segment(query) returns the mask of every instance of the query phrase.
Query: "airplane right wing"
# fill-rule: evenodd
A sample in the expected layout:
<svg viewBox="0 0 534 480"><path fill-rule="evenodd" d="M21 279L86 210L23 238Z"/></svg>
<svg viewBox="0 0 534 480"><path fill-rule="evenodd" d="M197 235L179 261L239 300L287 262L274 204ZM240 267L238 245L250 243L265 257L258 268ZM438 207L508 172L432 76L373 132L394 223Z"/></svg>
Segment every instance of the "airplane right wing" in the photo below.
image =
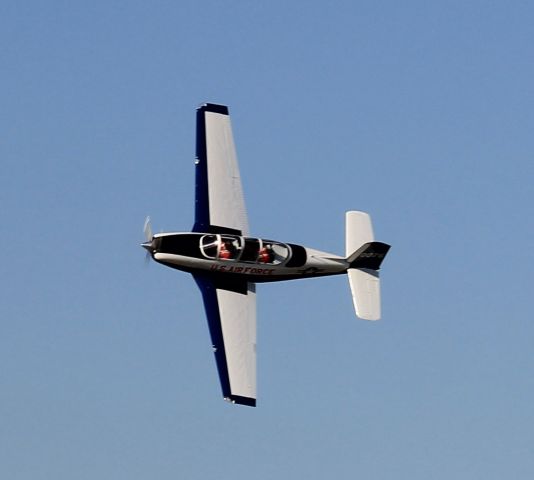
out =
<svg viewBox="0 0 534 480"><path fill-rule="evenodd" d="M194 277L202 293L211 338L223 395L225 399L234 403L251 406L256 406L256 297L254 284L245 282L241 285L233 284L223 286L208 276L195 275Z"/></svg>

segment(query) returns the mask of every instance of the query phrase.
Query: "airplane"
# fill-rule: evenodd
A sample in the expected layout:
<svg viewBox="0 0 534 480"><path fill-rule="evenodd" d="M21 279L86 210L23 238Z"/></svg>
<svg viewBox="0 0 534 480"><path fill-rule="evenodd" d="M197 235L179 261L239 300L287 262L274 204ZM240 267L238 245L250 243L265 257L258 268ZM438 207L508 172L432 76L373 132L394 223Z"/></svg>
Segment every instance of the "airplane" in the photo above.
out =
<svg viewBox="0 0 534 480"><path fill-rule="evenodd" d="M381 314L379 269L390 247L384 243L375 241L370 217L366 212L350 211L346 213L346 246L345 257L286 242L250 236L248 221L228 107L207 102L198 108L196 114L195 205L195 221L191 232L174 232L153 234L148 216L143 229L147 241L141 245L147 250L147 258L171 268L191 273L201 291L223 396L228 402L256 407L256 283L260 283L347 274L357 317L368 320L378 320Z"/></svg>

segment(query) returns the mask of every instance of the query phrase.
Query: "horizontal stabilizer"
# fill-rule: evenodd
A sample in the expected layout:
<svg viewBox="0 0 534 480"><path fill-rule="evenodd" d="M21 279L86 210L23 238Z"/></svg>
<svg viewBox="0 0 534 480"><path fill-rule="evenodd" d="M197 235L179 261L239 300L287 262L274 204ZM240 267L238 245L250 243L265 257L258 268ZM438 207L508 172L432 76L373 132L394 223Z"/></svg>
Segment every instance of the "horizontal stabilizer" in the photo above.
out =
<svg viewBox="0 0 534 480"><path fill-rule="evenodd" d="M374 241L374 234L370 216L366 213L361 211L348 211L346 214L346 255L347 257L360 248L363 244Z"/></svg>
<svg viewBox="0 0 534 480"><path fill-rule="evenodd" d="M347 272L355 309L358 317L365 320L379 320L381 316L380 297L380 281L378 272L374 270L364 269L349 268Z"/></svg>

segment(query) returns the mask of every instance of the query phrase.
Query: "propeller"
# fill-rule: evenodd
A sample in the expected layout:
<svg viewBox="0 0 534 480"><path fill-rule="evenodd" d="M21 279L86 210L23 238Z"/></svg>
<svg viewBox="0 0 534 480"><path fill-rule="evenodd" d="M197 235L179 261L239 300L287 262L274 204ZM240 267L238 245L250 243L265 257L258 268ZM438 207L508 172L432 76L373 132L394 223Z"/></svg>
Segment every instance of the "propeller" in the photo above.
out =
<svg viewBox="0 0 534 480"><path fill-rule="evenodd" d="M144 224L143 230L147 242L151 242L153 236L152 231L151 225L151 221L149 216L147 216Z"/></svg>
<svg viewBox="0 0 534 480"><path fill-rule="evenodd" d="M141 244L147 251L145 258L145 266L149 263L151 255L152 243L153 236L152 231L150 218L151 217L147 216L144 223L143 231L145 236L146 242Z"/></svg>

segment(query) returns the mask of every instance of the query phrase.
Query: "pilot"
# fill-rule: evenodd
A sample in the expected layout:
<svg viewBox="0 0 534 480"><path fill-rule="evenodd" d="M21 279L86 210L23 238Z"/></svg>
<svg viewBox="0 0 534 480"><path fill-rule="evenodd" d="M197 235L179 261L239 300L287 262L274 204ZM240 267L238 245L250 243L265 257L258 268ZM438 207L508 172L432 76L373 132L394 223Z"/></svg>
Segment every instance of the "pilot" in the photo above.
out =
<svg viewBox="0 0 534 480"><path fill-rule="evenodd" d="M222 241L221 244L219 255L219 258L222 259L230 259L232 255L228 245L227 242Z"/></svg>
<svg viewBox="0 0 534 480"><path fill-rule="evenodd" d="M258 259L260 263L272 263L273 259L273 252L271 244L267 244L260 249L260 250Z"/></svg>

